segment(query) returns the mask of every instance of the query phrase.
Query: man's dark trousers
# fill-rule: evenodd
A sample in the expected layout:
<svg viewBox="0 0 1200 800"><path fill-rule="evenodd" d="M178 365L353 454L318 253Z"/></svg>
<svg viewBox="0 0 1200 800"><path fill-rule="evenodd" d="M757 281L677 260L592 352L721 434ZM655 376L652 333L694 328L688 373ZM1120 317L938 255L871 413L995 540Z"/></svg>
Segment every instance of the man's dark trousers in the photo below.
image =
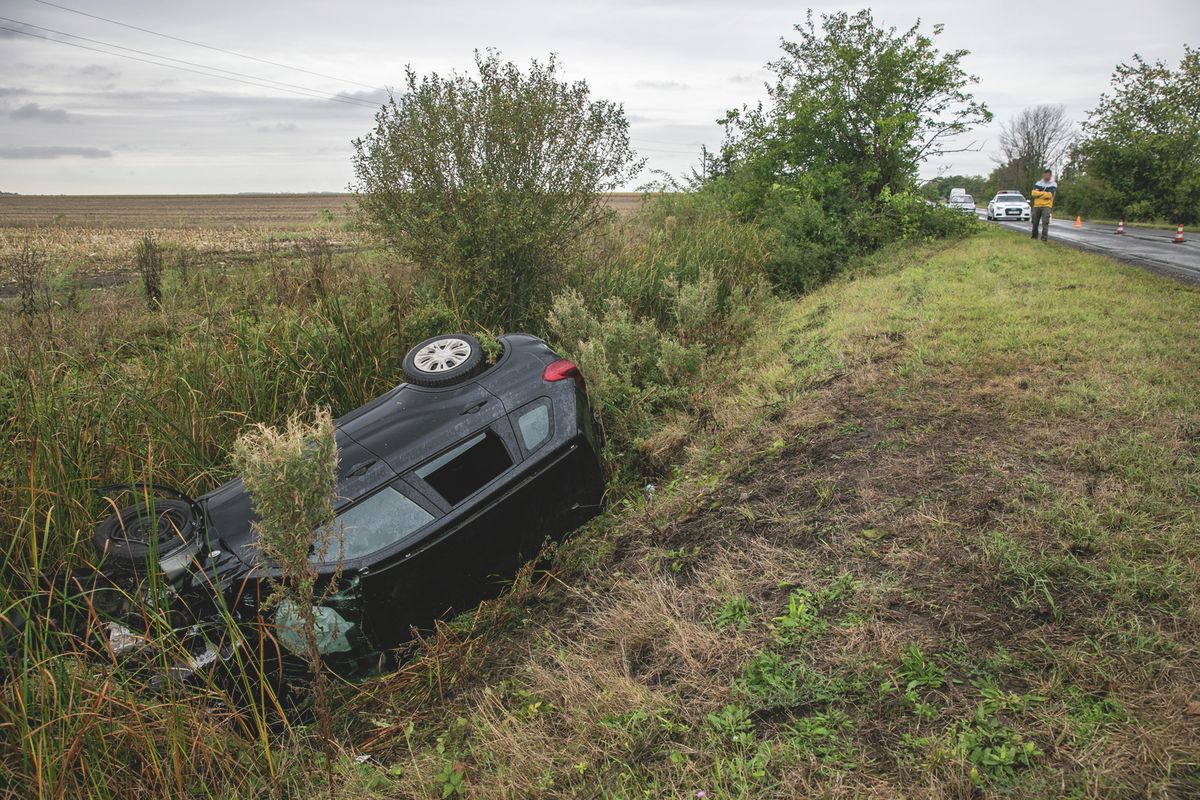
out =
<svg viewBox="0 0 1200 800"><path fill-rule="evenodd" d="M1048 230L1052 209L1051 207L1034 207L1031 214L1032 226L1031 238L1038 239L1039 220L1041 228L1041 240L1046 241L1048 237Z"/></svg>

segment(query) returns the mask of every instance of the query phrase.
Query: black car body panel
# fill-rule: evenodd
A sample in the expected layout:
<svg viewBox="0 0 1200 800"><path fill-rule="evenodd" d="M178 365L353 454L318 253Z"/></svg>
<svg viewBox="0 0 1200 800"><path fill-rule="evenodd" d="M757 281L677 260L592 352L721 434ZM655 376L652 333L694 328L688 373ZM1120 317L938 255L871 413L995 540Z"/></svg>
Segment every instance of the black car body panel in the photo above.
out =
<svg viewBox="0 0 1200 800"><path fill-rule="evenodd" d="M559 357L539 338L516 334L502 337L503 354L490 369L447 388L427 388L405 383L335 421L339 458L339 497L335 507L341 539L332 552L312 556L323 586L338 577L319 610L335 623L324 654L328 665L345 673L362 672L364 664L377 664L416 629L495 594L547 540L559 538L598 513L605 488L592 412L581 378L547 380L543 371ZM203 620L206 607L228 607L241 622L264 623L262 602L275 571L258 557L253 503L239 477L195 500L203 515L205 541L178 593L195 619Z"/></svg>

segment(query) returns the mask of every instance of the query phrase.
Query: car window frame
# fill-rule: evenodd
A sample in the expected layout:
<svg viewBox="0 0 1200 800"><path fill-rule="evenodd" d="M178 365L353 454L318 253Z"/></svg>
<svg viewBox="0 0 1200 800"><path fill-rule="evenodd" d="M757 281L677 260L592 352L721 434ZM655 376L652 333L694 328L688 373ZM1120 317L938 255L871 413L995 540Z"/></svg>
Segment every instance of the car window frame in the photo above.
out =
<svg viewBox="0 0 1200 800"><path fill-rule="evenodd" d="M457 438L453 443L405 471L402 478L430 502L434 504L446 515L469 506L473 500L493 487L511 473L525 458L518 438L513 431L507 415L502 415L489 423ZM512 464L455 504L449 503L434 486L418 475L418 471L442 458L473 438L489 431L495 433L503 444Z"/></svg>

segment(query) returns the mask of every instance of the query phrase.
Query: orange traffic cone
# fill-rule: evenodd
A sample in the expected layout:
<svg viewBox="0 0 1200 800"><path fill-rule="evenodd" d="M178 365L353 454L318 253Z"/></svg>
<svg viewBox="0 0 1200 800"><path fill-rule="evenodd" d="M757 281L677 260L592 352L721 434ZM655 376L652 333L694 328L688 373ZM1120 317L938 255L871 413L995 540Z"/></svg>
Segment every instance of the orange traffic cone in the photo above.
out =
<svg viewBox="0 0 1200 800"><path fill-rule="evenodd" d="M1079 229L1082 227L1081 220L1081 216L1077 215L1074 228Z"/></svg>
<svg viewBox="0 0 1200 800"><path fill-rule="evenodd" d="M1123 235L1125 232L1125 222L1122 217L1119 221L1116 233L1119 235Z"/></svg>
<svg viewBox="0 0 1200 800"><path fill-rule="evenodd" d="M1176 234L1172 242L1175 243L1184 243L1184 226L1180 223L1177 228Z"/></svg>

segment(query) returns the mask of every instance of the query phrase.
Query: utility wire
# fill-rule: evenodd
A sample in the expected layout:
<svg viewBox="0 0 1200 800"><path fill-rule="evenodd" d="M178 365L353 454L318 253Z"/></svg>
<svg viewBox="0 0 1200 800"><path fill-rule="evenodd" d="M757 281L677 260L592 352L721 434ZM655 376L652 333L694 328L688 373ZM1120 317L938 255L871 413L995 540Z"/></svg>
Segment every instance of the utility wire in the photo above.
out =
<svg viewBox="0 0 1200 800"><path fill-rule="evenodd" d="M132 48L40 26L1 16L1 20L53 34L132 53L221 73L225 73L243 78L312 93L324 97L340 98L366 107L377 108L377 104L354 97L336 93L329 95L320 90L239 72Z"/></svg>
<svg viewBox="0 0 1200 800"><path fill-rule="evenodd" d="M293 84L274 86L259 82L263 80L254 76L243 76L250 80L204 71L215 68L145 52L32 25L0 16L2 20L106 46L201 67L204 69L194 69L124 54L86 45L65 41L19 29L0 26L2 30L51 42L153 65L200 75L278 91L283 91L309 98L339 102L360 107L376 109L377 105L340 95L332 96L302 87L286 88ZM695 151L645 147L637 149L655 153L690 156L695 155ZM631 139L635 144L640 140ZM235 76L243 73L230 73Z"/></svg>
<svg viewBox="0 0 1200 800"><path fill-rule="evenodd" d="M178 37L71 8L45 0L33 0L40 4L141 32L183 43L266 64L348 84L352 84L369 89L380 90L380 87L373 86L359 82L325 74L218 47Z"/></svg>
<svg viewBox="0 0 1200 800"><path fill-rule="evenodd" d="M349 100L325 94L315 94L293 89L289 89L234 77L174 65L114 52L91 46L61 40L23 30L0 26L0 30L3 30L55 43L158 66L201 75L208 77L217 78L276 91L282 91L310 98L342 103L362 108L367 107L374 108L378 107L358 100Z"/></svg>
<svg viewBox="0 0 1200 800"><path fill-rule="evenodd" d="M60 43L156 65L234 81L263 88L276 88L263 83L269 83L291 93L378 109L377 104L340 94L328 95L306 87L147 52L104 42L0 17L6 21L108 47L235 76L244 80L184 68L110 52L8 28L2 29ZM166 39L261 63L382 92L379 87L278 62L179 37L72 8L46 0L33 0L42 5ZM693 155L694 151L641 147L648 152L683 155ZM640 140L650 143L674 146L678 143L652 140ZM703 146L696 142L695 147Z"/></svg>

